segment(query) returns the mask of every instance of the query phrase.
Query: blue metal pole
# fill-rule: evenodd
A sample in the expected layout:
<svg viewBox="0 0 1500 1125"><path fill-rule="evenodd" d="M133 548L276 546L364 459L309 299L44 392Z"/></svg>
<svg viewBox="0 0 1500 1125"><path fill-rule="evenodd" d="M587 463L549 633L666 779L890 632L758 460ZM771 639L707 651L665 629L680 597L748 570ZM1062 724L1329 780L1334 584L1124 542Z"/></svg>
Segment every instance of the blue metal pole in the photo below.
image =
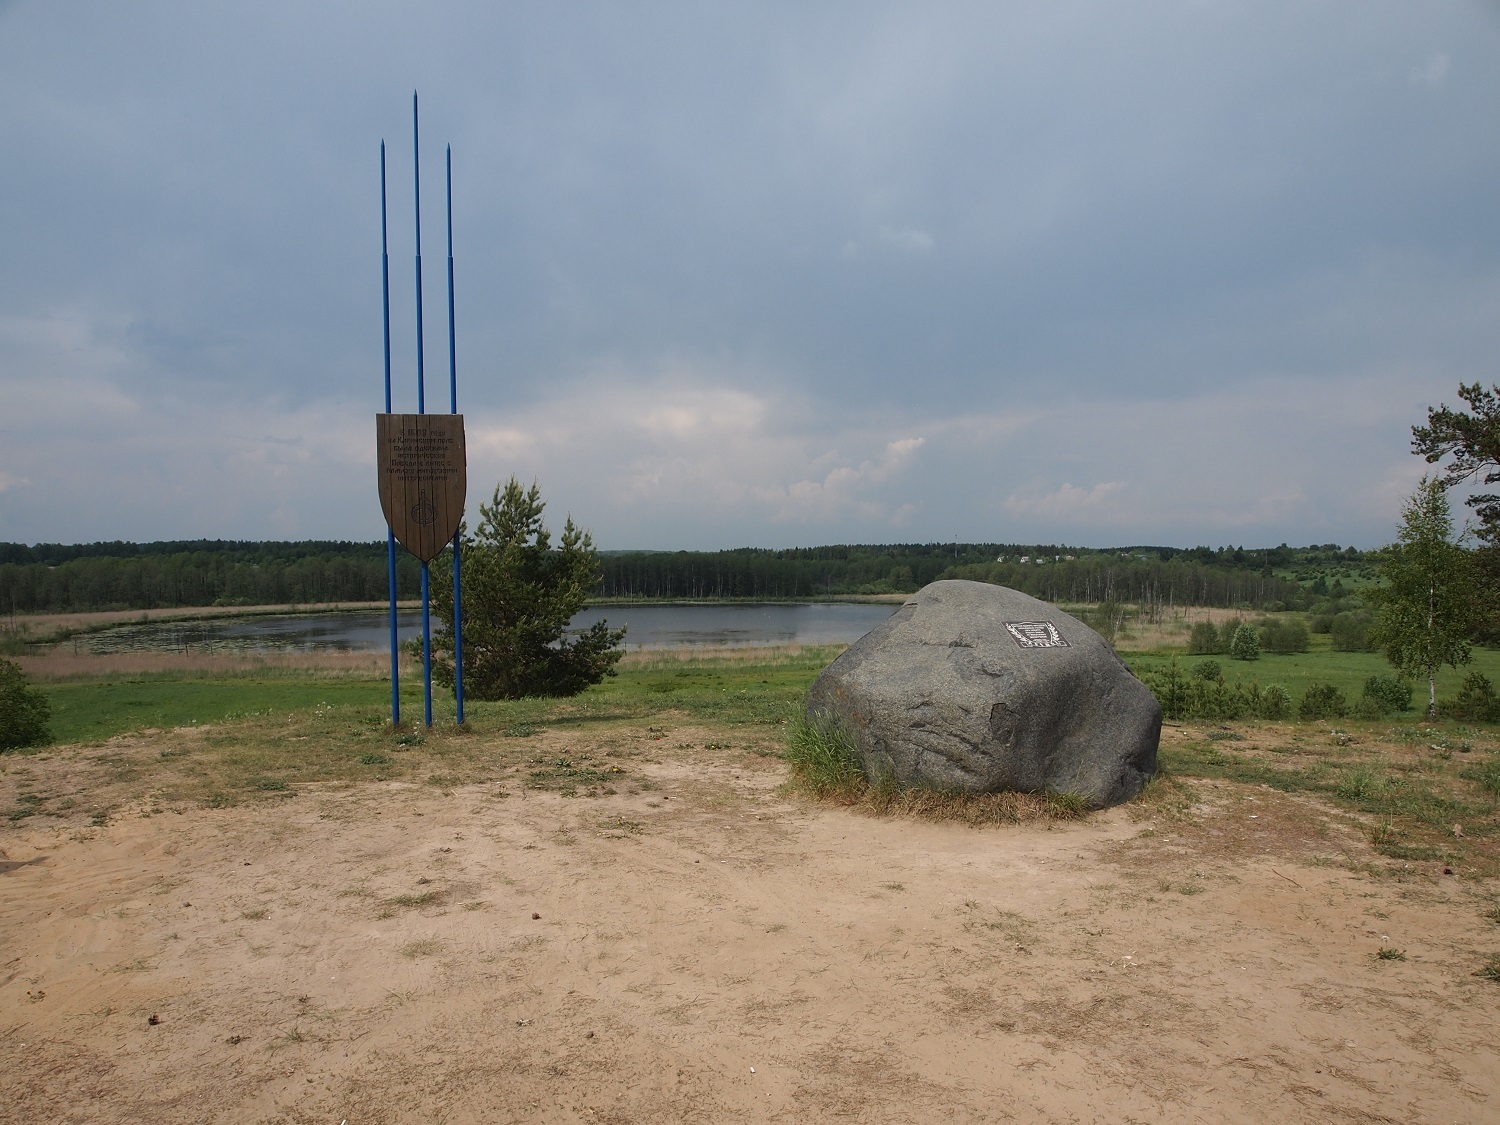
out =
<svg viewBox="0 0 1500 1125"><path fill-rule="evenodd" d="M416 253L415 258L417 354L418 396L418 414L425 414L424 359L423 304L421 249L419 139L417 93L413 94L413 125Z"/></svg>
<svg viewBox="0 0 1500 1125"><path fill-rule="evenodd" d="M417 339L418 413L425 414L422 279L420 217L420 179L418 97L414 90L413 101L413 126L416 254L415 258ZM430 728L432 723L430 607L429 565L422 562L422 605L425 725Z"/></svg>
<svg viewBox="0 0 1500 1125"><path fill-rule="evenodd" d="M451 144L446 150L447 244L448 316L448 331L450 367L450 412L457 415L456 380L456 352L452 212ZM456 723L461 725L464 721L462 658L461 553L462 530L455 532L453 543L453 620Z"/></svg>
<svg viewBox="0 0 1500 1125"><path fill-rule="evenodd" d="M422 610L424 677L424 715L425 725L430 728L432 723L431 653L430 619L429 615L430 597L428 564L423 563L421 568L422 584Z"/></svg>
<svg viewBox="0 0 1500 1125"><path fill-rule="evenodd" d="M386 166L386 146L382 139L381 147L382 275L385 413L390 414L392 409L388 241ZM388 526L388 575L391 670L391 702L393 727L400 724L399 672L399 643L398 638L396 545L393 530Z"/></svg>

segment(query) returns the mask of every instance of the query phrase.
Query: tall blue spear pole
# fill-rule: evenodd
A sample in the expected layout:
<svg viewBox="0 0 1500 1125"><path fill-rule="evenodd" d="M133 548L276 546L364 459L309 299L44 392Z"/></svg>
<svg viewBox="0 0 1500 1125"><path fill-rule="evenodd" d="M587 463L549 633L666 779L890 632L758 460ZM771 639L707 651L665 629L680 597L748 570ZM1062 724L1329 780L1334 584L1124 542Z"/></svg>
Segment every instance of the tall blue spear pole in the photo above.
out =
<svg viewBox="0 0 1500 1125"><path fill-rule="evenodd" d="M389 277L387 224L386 157L385 141L381 141L382 281L384 344L384 372L385 414L392 412ZM388 523L388 571L392 725L397 726L400 722L397 562L394 533Z"/></svg>
<svg viewBox="0 0 1500 1125"><path fill-rule="evenodd" d="M447 226L448 333L450 368L450 413L457 415L453 237L452 228L452 187L451 144L446 149ZM456 710L456 723L461 725L464 721L463 684L462 668L461 547L462 529L455 532L452 549L454 666Z"/></svg>
<svg viewBox="0 0 1500 1125"><path fill-rule="evenodd" d="M417 343L418 414L425 414L423 319L420 215L420 182L418 104L417 92L413 94L413 129L416 251L415 259ZM421 570L424 683L424 721L428 728L432 724L430 605L429 570L427 562L423 562Z"/></svg>

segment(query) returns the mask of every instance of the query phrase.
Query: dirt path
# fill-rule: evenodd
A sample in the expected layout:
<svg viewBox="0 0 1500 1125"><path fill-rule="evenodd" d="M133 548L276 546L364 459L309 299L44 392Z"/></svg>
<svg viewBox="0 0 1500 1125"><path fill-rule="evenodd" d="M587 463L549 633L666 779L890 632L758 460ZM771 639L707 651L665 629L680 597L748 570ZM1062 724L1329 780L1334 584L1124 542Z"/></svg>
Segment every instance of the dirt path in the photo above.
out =
<svg viewBox="0 0 1500 1125"><path fill-rule="evenodd" d="M874 819L800 804L779 793L784 767L774 758L677 749L633 768L633 791L590 800L487 784L456 789L375 783L252 807L123 817L103 828L48 828L30 820L0 832L0 1119L9 1122L725 1122L1500 1122L1500 987L1473 972L1500 944L1482 889L1453 879L1360 874L1363 839L1317 805L1267 790L1195 785L1196 810L1178 818L1115 810L1075 824L988 829ZM672 737L699 746L714 732L682 730Z"/></svg>

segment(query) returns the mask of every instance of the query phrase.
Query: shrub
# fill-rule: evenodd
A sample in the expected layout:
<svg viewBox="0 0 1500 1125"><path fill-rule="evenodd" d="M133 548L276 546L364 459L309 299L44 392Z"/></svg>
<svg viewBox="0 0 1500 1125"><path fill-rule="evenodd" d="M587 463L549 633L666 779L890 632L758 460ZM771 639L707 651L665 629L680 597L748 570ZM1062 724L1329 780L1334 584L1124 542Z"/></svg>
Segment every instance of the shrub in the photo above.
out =
<svg viewBox="0 0 1500 1125"><path fill-rule="evenodd" d="M1162 709L1164 718L1171 720L1184 719L1189 691L1189 680L1182 673L1177 659L1174 655L1165 671L1147 677L1146 682Z"/></svg>
<svg viewBox="0 0 1500 1125"><path fill-rule="evenodd" d="M1346 611L1335 615L1331 625L1332 648L1336 651L1351 651L1355 652L1374 651L1374 643L1369 639L1374 617L1366 611Z"/></svg>
<svg viewBox="0 0 1500 1125"><path fill-rule="evenodd" d="M1223 680L1222 670L1219 661L1210 659L1197 662L1190 672L1197 679L1208 682L1218 682Z"/></svg>
<svg viewBox="0 0 1500 1125"><path fill-rule="evenodd" d="M46 744L50 739L49 723L51 715L49 702L41 693L29 685L20 666L13 661L0 659L0 750L12 749Z"/></svg>
<svg viewBox="0 0 1500 1125"><path fill-rule="evenodd" d="M1279 619L1269 619L1261 629L1260 638L1261 644L1265 651L1278 654L1290 654L1307 652L1311 646L1307 626L1300 621Z"/></svg>
<svg viewBox="0 0 1500 1125"><path fill-rule="evenodd" d="M1443 711L1447 715L1460 720L1488 722L1500 721L1500 701L1490 680L1477 670L1466 677L1458 694L1443 706Z"/></svg>
<svg viewBox="0 0 1500 1125"><path fill-rule="evenodd" d="M1332 684L1313 684L1307 690L1299 706L1298 715L1302 720L1313 720L1344 717L1348 712L1348 704L1342 691Z"/></svg>
<svg viewBox="0 0 1500 1125"><path fill-rule="evenodd" d="M1364 686L1361 705L1363 709L1363 700L1369 700L1376 710L1372 718L1395 712L1402 712L1410 710L1412 706L1413 689L1410 682L1393 676L1374 675L1367 679Z"/></svg>
<svg viewBox="0 0 1500 1125"><path fill-rule="evenodd" d="M1203 621L1194 624L1190 634L1188 651L1190 655L1213 655L1222 653L1224 649L1219 630L1211 621Z"/></svg>
<svg viewBox="0 0 1500 1125"><path fill-rule="evenodd" d="M1186 717L1206 720L1221 721L1240 719L1253 709L1244 690L1239 684L1228 685L1220 681L1199 681L1194 684L1189 699L1189 713Z"/></svg>
<svg viewBox="0 0 1500 1125"><path fill-rule="evenodd" d="M1237 660L1250 661L1258 659L1260 655L1260 642L1255 630L1249 625L1241 624L1236 629L1232 636L1228 649L1230 657Z"/></svg>
<svg viewBox="0 0 1500 1125"><path fill-rule="evenodd" d="M1285 718L1291 713L1292 701L1289 691L1283 685L1273 684L1265 688L1260 694L1257 711L1261 719L1276 720Z"/></svg>
<svg viewBox="0 0 1500 1125"><path fill-rule="evenodd" d="M1217 721L1238 719L1257 712L1256 700L1239 684L1226 684L1218 674L1217 661L1204 661L1195 666L1191 675L1184 675L1175 657L1166 670L1149 677L1147 683L1161 706L1164 718L1171 720L1198 719ZM1204 665L1213 665L1214 678L1204 678Z"/></svg>

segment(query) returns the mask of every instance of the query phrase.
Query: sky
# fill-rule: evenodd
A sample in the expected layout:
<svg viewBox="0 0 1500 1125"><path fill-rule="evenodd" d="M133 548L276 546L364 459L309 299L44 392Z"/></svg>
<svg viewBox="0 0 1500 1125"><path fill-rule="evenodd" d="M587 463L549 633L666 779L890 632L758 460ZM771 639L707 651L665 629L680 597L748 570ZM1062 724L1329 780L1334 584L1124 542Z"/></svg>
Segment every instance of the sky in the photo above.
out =
<svg viewBox="0 0 1500 1125"><path fill-rule="evenodd" d="M1466 382L1500 382L1500 2L1429 0L1052 0L1048 3L320 3L0 2L0 541L382 538L373 415L383 407L379 145L387 143L394 410L416 411L412 93L420 91L425 367L429 408L448 408L444 145L452 144L458 395L468 437L469 515L510 475L539 484L554 526L570 513L601 548L711 549L872 542L1377 546L1394 538L1401 503L1428 467L1410 452L1410 429Z"/></svg>

